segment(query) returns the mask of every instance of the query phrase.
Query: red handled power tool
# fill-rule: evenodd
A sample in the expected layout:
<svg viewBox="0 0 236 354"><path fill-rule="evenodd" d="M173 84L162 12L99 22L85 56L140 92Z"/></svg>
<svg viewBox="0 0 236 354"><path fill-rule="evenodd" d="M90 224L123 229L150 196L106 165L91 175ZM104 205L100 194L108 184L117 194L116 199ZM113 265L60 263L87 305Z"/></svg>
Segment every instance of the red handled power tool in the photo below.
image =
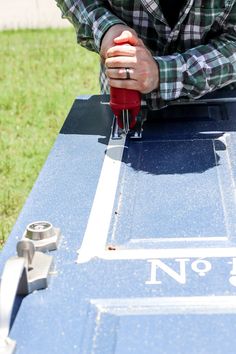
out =
<svg viewBox="0 0 236 354"><path fill-rule="evenodd" d="M129 130L135 128L137 116L140 110L141 104L141 95L138 91L118 88L110 87L110 105L113 112L117 120L118 126L127 134Z"/></svg>
<svg viewBox="0 0 236 354"><path fill-rule="evenodd" d="M133 136L133 138L141 138L141 128L142 124L137 119L141 106L141 96L140 92L135 90L125 89L110 87L110 106L114 114L116 119L114 120L112 134L113 139L117 139L120 137L119 130L121 130L126 134L131 130L135 129L136 124L137 126L137 130ZM126 42L125 45L130 43Z"/></svg>

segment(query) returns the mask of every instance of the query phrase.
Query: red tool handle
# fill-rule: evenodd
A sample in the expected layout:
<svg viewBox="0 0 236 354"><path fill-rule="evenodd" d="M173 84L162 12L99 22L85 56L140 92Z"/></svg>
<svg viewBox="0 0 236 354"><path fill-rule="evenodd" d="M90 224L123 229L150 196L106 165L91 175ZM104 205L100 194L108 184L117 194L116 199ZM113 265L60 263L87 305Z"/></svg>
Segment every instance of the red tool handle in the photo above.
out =
<svg viewBox="0 0 236 354"><path fill-rule="evenodd" d="M141 102L141 95L139 91L127 89L120 88L110 87L110 105L113 112L117 119L119 127L123 129L122 111L124 110L128 110L130 114L130 120L129 125L131 129L135 126L136 122L136 118L140 110ZM125 42L121 44L129 44L131 43Z"/></svg>

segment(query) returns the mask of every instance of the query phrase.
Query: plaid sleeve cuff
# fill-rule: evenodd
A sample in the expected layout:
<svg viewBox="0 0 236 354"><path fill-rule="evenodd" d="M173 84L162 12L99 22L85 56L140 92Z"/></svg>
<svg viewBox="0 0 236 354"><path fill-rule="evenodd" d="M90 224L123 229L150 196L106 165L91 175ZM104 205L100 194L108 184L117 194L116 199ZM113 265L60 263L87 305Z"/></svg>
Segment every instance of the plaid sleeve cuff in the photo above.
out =
<svg viewBox="0 0 236 354"><path fill-rule="evenodd" d="M166 56L158 57L154 57L158 64L159 65L160 83L159 95L162 100L166 101L178 99L183 93L184 83L183 85L184 79L184 72L186 72L186 64L182 55L178 54Z"/></svg>

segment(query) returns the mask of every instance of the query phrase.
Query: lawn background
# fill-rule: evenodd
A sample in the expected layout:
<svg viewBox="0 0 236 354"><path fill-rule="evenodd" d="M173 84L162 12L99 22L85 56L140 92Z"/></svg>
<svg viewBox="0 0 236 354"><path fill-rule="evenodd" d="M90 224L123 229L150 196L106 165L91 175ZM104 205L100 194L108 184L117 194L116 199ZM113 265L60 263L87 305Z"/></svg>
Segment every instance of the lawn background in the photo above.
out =
<svg viewBox="0 0 236 354"><path fill-rule="evenodd" d="M81 94L92 94L99 93L98 77L99 69L98 55L82 48L76 44L76 38L73 29L51 29L47 30L32 30L4 31L0 32L1 53L0 58L0 187L0 245L4 243L30 191L59 131L75 97Z"/></svg>

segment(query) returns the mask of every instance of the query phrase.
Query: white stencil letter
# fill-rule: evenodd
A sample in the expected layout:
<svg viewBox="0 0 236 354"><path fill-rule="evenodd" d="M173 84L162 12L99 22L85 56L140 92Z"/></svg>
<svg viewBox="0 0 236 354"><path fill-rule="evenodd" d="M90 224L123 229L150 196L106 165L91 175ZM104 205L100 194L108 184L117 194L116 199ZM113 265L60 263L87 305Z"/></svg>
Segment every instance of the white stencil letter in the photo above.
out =
<svg viewBox="0 0 236 354"><path fill-rule="evenodd" d="M158 280L158 269L160 269L163 271L176 281L181 284L185 284L186 282L186 262L190 260L188 259L175 259L175 261L179 263L179 273L174 270L167 265L165 263L158 259L152 259L154 260L149 260L147 261L151 263L151 276L149 281L146 281L146 284L151 285L155 285L162 284L162 281Z"/></svg>

